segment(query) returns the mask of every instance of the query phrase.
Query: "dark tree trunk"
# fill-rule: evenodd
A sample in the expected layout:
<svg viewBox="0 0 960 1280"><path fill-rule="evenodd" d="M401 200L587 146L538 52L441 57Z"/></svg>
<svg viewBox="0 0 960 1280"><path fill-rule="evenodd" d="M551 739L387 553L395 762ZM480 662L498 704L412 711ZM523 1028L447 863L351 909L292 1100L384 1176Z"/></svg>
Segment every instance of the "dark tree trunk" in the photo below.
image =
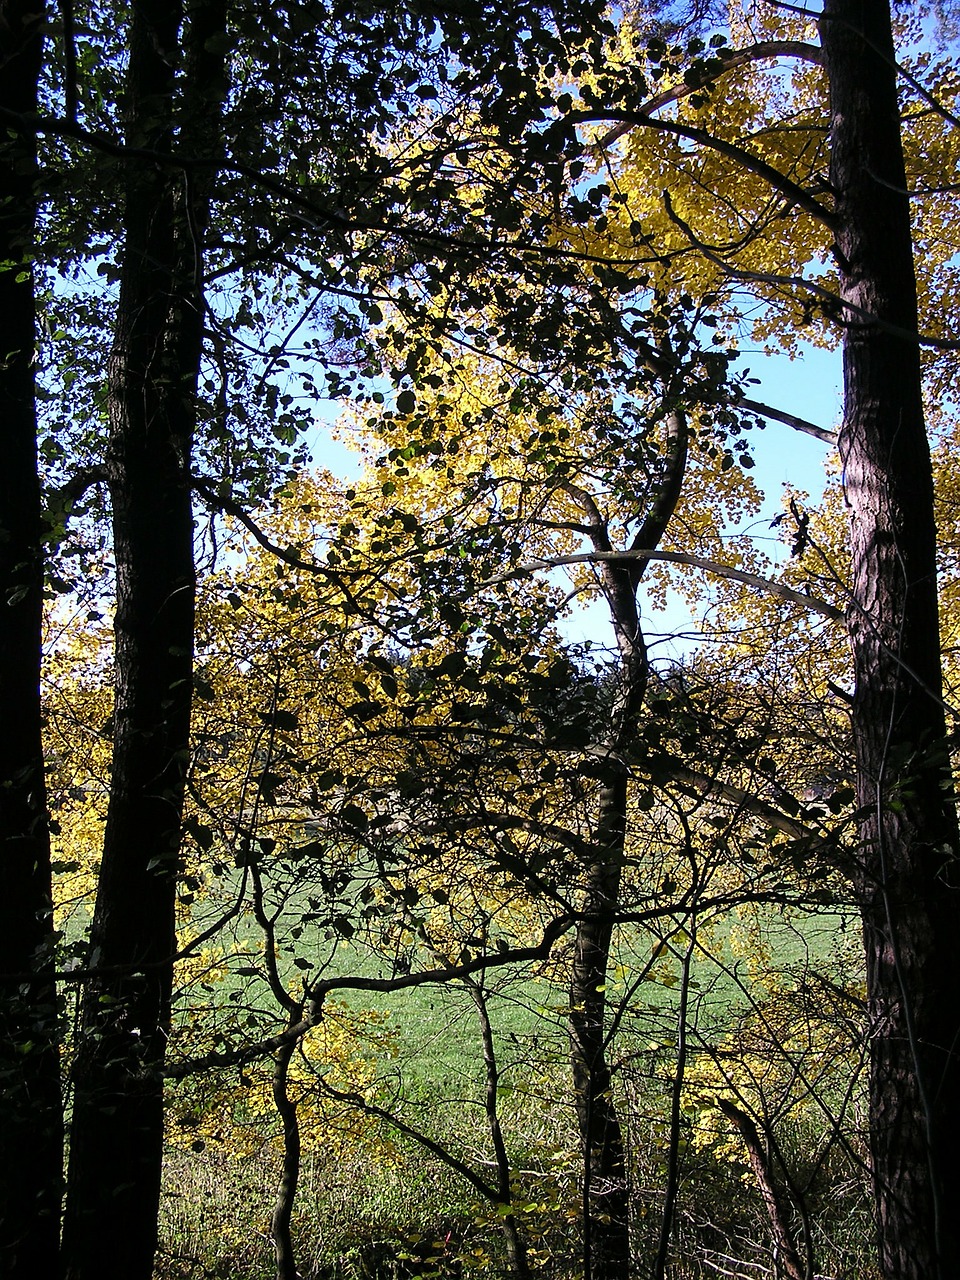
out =
<svg viewBox="0 0 960 1280"><path fill-rule="evenodd" d="M506 1274L516 1280L529 1280L530 1272L526 1249L513 1208L513 1195L511 1185L511 1166L500 1121L499 1108L500 1074L492 1025L485 993L481 985L468 979L466 984L477 1010L480 1028L485 1070L485 1111L496 1164L496 1184L502 1215L501 1219L506 1259Z"/></svg>
<svg viewBox="0 0 960 1280"><path fill-rule="evenodd" d="M617 695L607 736L594 746L598 770L603 773L598 792L593 861L586 869L580 920L576 930L570 988L570 1045L575 1104L584 1162L583 1193L584 1280L624 1280L630 1274L629 1187L624 1140L613 1095L613 1082L608 1060L606 988L612 938L619 908L627 829L629 778L622 754L633 743L647 686L649 663L637 605L637 591L647 562L637 559L624 564L606 560L600 571L619 656ZM676 407L669 412L664 473L659 488L631 549L656 549L672 517L680 492L687 460L687 424L683 412ZM605 554L613 550L605 519L589 493L571 484L566 491L581 508L594 550Z"/></svg>
<svg viewBox="0 0 960 1280"><path fill-rule="evenodd" d="M840 443L851 523L853 593L848 622L856 680L853 719L861 812L858 889L864 925L869 1009L871 1134L883 1275L889 1280L953 1280L960 1272L960 983L960 848L946 753L941 688L932 478L921 396L916 290L888 0L827 0L820 28L831 90L832 177L837 199L837 246L844 302L845 417Z"/></svg>
<svg viewBox="0 0 960 1280"><path fill-rule="evenodd" d="M0 1063L0 1274L10 1279L58 1275L59 1223L62 1170L62 1135L56 993L52 977L42 977L53 964L50 854L41 735L40 675L43 568L43 524L37 453L34 369L35 309L32 264L36 210L36 158L34 140L22 136L0 139L0 427L3 451L0 478L0 837L2 853L0 909ZM28 117L36 111L44 19L43 5L32 0L0 0L0 107Z"/></svg>
<svg viewBox="0 0 960 1280"><path fill-rule="evenodd" d="M292 1217L299 1183L301 1159L301 1139L297 1105L288 1094L289 1065L297 1046L297 1040L292 1040L277 1051L275 1058L272 1087L274 1103L283 1127L283 1159L282 1172L271 1220L271 1235L274 1246L277 1280L297 1280L299 1275L291 1230ZM299 1011L302 1018L302 1005Z"/></svg>
<svg viewBox="0 0 960 1280"><path fill-rule="evenodd" d="M606 598L619 652L619 687L609 734L593 748L600 779L590 865L586 866L580 917L576 930L570 982L569 1032L574 1098L583 1158L582 1213L584 1280L624 1280L630 1274L629 1193L624 1139L613 1095L613 1082L608 1061L606 989L611 943L619 907L627 825L628 773L621 756L625 744L632 740L647 681L648 661L635 598L641 572L634 561L626 566L607 561L602 569ZM589 494L572 486L569 491L584 512L595 550L607 552L612 549L604 519Z"/></svg>
<svg viewBox="0 0 960 1280"><path fill-rule="evenodd" d="M91 964L104 970L85 991L81 1043L78 1049L64 1241L67 1273L71 1280L150 1280L156 1246L163 1134L162 1068L169 1029L175 931L175 899L185 772L189 748L195 587L190 465L202 333L201 238L207 219L207 198L170 165L130 158L126 163L124 242L116 333L109 368L111 428L107 464L112 500L117 584L114 754L110 798L91 940ZM127 94L127 140L139 148L168 151L174 130L174 89L182 13L171 0L137 0L132 9ZM180 116L180 145L215 144L219 111L222 58L206 48L223 24L223 5L197 5L191 16Z"/></svg>
<svg viewBox="0 0 960 1280"><path fill-rule="evenodd" d="M570 987L570 1036L574 1097L583 1154L583 1194L584 1280L621 1280L629 1274L628 1187L624 1142L612 1090L612 1077L607 1059L606 988L612 934L619 902L625 839L627 792L626 768L617 760L609 760L611 777L600 786L598 826L593 841L597 857L589 871L582 905L583 917L577 928Z"/></svg>

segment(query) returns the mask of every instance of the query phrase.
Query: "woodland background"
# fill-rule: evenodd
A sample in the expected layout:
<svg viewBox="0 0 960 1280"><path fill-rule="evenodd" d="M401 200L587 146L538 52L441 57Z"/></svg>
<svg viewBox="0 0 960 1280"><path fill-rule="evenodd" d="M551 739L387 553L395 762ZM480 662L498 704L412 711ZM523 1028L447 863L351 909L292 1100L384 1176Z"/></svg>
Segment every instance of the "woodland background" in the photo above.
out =
<svg viewBox="0 0 960 1280"><path fill-rule="evenodd" d="M0 590L0 829L0 1269L9 1280L180 1277L826 1277L949 1280L960 1272L960 872L953 774L957 669L956 271L960 69L952 8L857 0L602 4L171 0L0 0ZM812 345L844 349L843 422L809 422L791 405L760 403L745 364ZM762 494L750 473L788 438L799 454L812 437L836 448L824 496ZM329 423L360 460L348 481L322 466ZM571 617L589 603L592 640L573 643ZM696 625L667 645L663 621L687 612Z"/></svg>

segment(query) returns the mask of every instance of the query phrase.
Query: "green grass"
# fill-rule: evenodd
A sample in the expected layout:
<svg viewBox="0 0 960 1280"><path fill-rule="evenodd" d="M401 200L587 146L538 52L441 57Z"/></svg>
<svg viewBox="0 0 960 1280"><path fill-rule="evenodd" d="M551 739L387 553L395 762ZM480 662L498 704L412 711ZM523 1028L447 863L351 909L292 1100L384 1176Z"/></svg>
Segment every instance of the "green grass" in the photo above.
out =
<svg viewBox="0 0 960 1280"><path fill-rule="evenodd" d="M410 1140L375 1122L350 1142L307 1143L295 1225L301 1269L318 1280L408 1280L413 1274L459 1275L455 1255L492 1258L493 1272L480 1261L464 1275L495 1276L500 1244L496 1221L465 1181ZM500 1108L522 1198L530 1203L524 1226L555 1262L540 1273L565 1280L576 1231L563 1211L576 1202L576 1140L570 1103L563 986L526 972L492 981L489 1002L502 1074ZM381 1011L396 1054L377 1062L380 1083L368 1096L448 1147L473 1167L490 1172L491 1149L482 1105L484 1072L476 1010L467 990L429 984L390 994L356 991L335 993L352 1009ZM267 1228L278 1174L278 1147L267 1140L238 1160L224 1148L170 1152L165 1185L161 1276L165 1279L260 1280L274 1273ZM672 1078L676 1037L677 961L664 955L649 978L631 993L631 982L652 953L650 935L624 932L618 944L622 972L612 974L608 996L612 1007L631 994L613 1058L622 1064L618 1077L621 1111L628 1128L637 1183L637 1248L651 1249L663 1186L664 1121ZM750 1230L762 1257L767 1246L763 1214L743 1165L687 1145L684 1205L697 1205L694 1217L680 1217L680 1238L688 1233L690 1259L709 1237L733 1244ZM692 972L701 1043L721 1044L748 1006L737 978L750 990L758 980L755 959L726 924L711 939L715 959L699 956ZM842 936L838 918L782 917L772 911L764 923L778 967L800 970L813 962L833 965ZM328 974L380 974L379 959L353 941L315 949ZM258 988L251 1005L270 1007L260 980L233 975L210 994L212 1000ZM797 1144L797 1162L817 1141L783 1125L782 1141ZM846 1169L847 1200L840 1202L851 1223L860 1223L857 1193ZM855 1238L849 1242L845 1275L862 1277ZM678 1261L676 1279L699 1273ZM257 1127L276 1132L276 1123L259 1117ZM269 1032L278 1022L275 1010L262 1025ZM709 1220L714 1224L705 1237L695 1222ZM241 924L241 936L253 937L250 921ZM439 1261L415 1263L424 1251Z"/></svg>

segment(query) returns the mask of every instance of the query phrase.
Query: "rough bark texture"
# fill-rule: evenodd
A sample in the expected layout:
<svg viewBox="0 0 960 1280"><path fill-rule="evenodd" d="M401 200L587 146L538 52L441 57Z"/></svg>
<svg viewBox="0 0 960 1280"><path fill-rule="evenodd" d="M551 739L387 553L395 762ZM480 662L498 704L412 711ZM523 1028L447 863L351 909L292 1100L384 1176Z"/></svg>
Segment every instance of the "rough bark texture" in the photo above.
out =
<svg viewBox="0 0 960 1280"><path fill-rule="evenodd" d="M588 873L582 907L585 916L577 927L570 988L570 1039L575 1103L584 1161L583 1188L584 1277L588 1280L619 1280L629 1274L628 1189L624 1141L612 1092L612 1080L606 1054L606 986L613 926L618 905L623 861L627 791L626 769L618 762L610 760L612 779L601 786L599 823L593 841L598 856Z"/></svg>
<svg viewBox="0 0 960 1280"><path fill-rule="evenodd" d="M78 1050L64 1247L70 1280L150 1280L156 1243L163 1133L162 1067L168 1038L175 935L174 914L185 771L189 747L195 581L189 468L203 327L200 267L207 203L176 169L132 158L126 162L124 245L117 323L109 370L111 428L107 464L111 491L117 580L114 756L111 789L91 941L91 963L106 970L85 991L81 1043ZM127 140L134 146L164 151L170 146L174 125L174 83L182 14L169 0L137 0L132 9L127 90ZM206 41L223 25L223 7L199 5L192 17L181 114L180 142L189 144L204 136L203 117L220 109L208 85L223 69L219 57L206 53ZM199 105L191 112L191 83Z"/></svg>
<svg viewBox="0 0 960 1280"><path fill-rule="evenodd" d="M52 964L50 860L41 736L40 675L43 568L43 522L37 460L34 370L35 330L34 284L31 266L36 210L36 155L32 139L3 136L0 147L0 430L2 437L0 488L0 844L2 855L0 906L0 974L15 975L0 982L0 1274L9 1279L57 1276L62 1150L56 995L52 979L28 980ZM43 5L32 0L0 0L0 107L25 115L35 112L42 51Z"/></svg>
<svg viewBox="0 0 960 1280"><path fill-rule="evenodd" d="M620 654L618 698L609 735L594 748L604 773L598 789L596 823L592 839L593 859L586 869L581 908L583 913L576 929L570 986L569 1032L575 1107L583 1154L583 1243L585 1280L623 1280L630 1270L628 1182L624 1141L613 1095L611 1073L607 1059L606 986L612 936L619 904L627 824L628 774L620 755L625 742L632 738L647 679L647 659L635 600L640 575L635 564L623 565L607 561L602 569L607 600ZM588 494L578 492L596 550L611 550L605 524Z"/></svg>
<svg viewBox="0 0 960 1280"><path fill-rule="evenodd" d="M853 718L861 812L858 888L865 938L869 1011L871 1131L882 1267L886 1280L951 1280L960 1274L960 1061L957 1050L960 1033L960 903L956 814L947 769L941 691L932 479L921 397L916 292L888 0L826 0L821 32L831 93L832 177L837 199L837 252L845 303L845 417L840 443L851 522L853 593L848 623L856 678Z"/></svg>

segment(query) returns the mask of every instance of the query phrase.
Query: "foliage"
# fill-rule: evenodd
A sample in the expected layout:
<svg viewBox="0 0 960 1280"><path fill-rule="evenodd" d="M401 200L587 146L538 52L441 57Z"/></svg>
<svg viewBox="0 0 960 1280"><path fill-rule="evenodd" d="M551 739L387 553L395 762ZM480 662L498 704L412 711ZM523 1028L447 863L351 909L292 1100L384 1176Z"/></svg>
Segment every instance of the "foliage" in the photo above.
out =
<svg viewBox="0 0 960 1280"><path fill-rule="evenodd" d="M822 500L787 494L772 552L743 531L766 501L755 477L767 418L737 360L746 342L789 353L850 331L836 246L825 59L807 17L786 8L733 6L723 33L654 5L612 15L581 3L389 7L238 2L197 45L214 7L189 5L163 60L170 78L160 106L137 96L134 28L150 5L64 7L47 33L39 117L6 122L38 139L36 428L45 507L43 715L65 1089L109 1111L113 1076L166 1091L159 1276L267 1274L270 1236L280 1276L550 1276L699 1275L712 1266L766 1267L786 1231L816 1273L871 1277L863 955L853 944L864 857L844 619L858 588L844 529L845 475L833 475ZM133 573L120 522L132 492L120 376L129 358L131 256L167 215L134 220L136 182L157 182L180 256L168 273L155 350L182 354L196 322L196 357L135 378L185 408L170 491L195 503L196 620L166 650L190 670L190 730L169 748L162 792L177 847L150 857L151 885L173 885L174 952L104 960L114 821L134 743L168 731L177 679L152 728L129 733L128 606ZM932 51L924 21L903 15L903 123L924 314L924 376L935 443L946 690L954 686L956 613L952 292L957 70L953 45ZM656 656L647 618L679 595L696 614L703 641L670 662ZM172 986L154 1027L118 1025L159 970ZM335 435L359 454L347 480L320 466L317 440L336 411ZM928 747L916 743L886 807L907 807ZM589 645L569 643L570 616L586 603L597 621ZM220 71L201 83L195 69L209 55Z"/></svg>

